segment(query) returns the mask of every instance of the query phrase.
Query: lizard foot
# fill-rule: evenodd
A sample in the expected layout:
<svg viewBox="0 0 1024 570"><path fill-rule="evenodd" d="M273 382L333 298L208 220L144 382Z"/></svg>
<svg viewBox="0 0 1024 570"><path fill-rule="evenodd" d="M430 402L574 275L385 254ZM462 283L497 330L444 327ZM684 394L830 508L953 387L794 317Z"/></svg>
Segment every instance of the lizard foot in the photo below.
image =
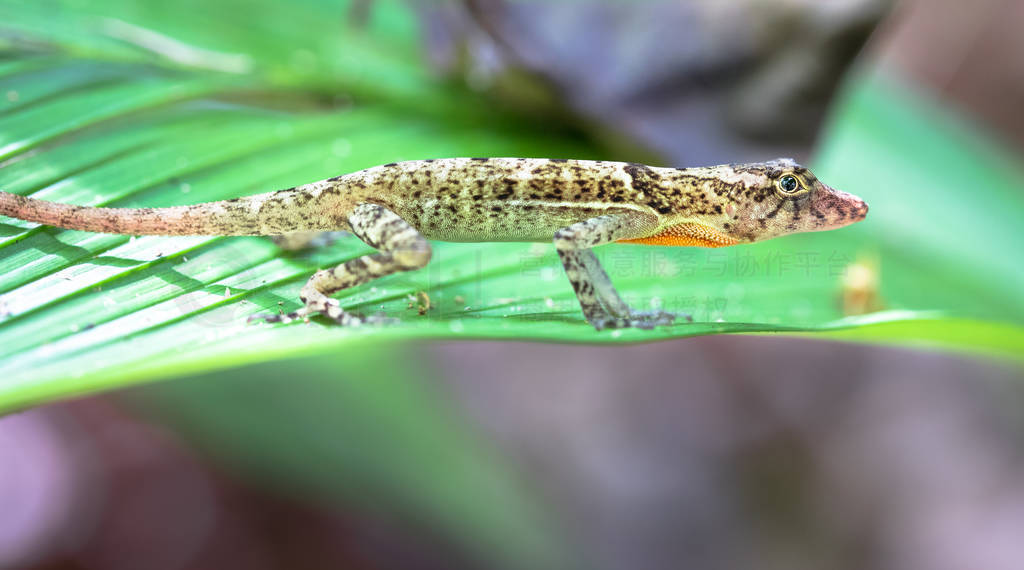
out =
<svg viewBox="0 0 1024 570"><path fill-rule="evenodd" d="M259 313L250 315L245 322L249 323L262 321L268 323L289 323L295 320L305 320L308 316L309 312L308 308L304 307L301 309L288 313L281 313L277 314L271 313Z"/></svg>
<svg viewBox="0 0 1024 570"><path fill-rule="evenodd" d="M318 311L316 311L333 320L340 325L350 327L355 327L367 325L379 325L394 324L398 322L398 319L384 316L379 314L375 315L365 316L359 313L349 312L342 309L338 300L330 298L325 301L325 307Z"/></svg>
<svg viewBox="0 0 1024 570"><path fill-rule="evenodd" d="M351 313L345 312L342 318L335 318L334 320L343 326L381 326L398 324L400 320L394 317L390 317L380 314L376 314L367 316L357 313Z"/></svg>
<svg viewBox="0 0 1024 570"><path fill-rule="evenodd" d="M296 320L308 321L311 316L319 313L343 326L350 327L356 327L366 325L387 325L399 323L399 319L378 314L367 316L352 312L344 311L336 300L330 299L322 309L314 308L307 306L290 313L274 314L263 313L251 315L246 322L261 321L269 323L289 323Z"/></svg>
<svg viewBox="0 0 1024 570"><path fill-rule="evenodd" d="M650 330L660 326L670 326L677 317L681 317L692 323L692 317L684 313L674 313L655 311L653 312L632 312L626 317L619 317L611 315L602 315L587 319L598 331L607 328L636 328Z"/></svg>

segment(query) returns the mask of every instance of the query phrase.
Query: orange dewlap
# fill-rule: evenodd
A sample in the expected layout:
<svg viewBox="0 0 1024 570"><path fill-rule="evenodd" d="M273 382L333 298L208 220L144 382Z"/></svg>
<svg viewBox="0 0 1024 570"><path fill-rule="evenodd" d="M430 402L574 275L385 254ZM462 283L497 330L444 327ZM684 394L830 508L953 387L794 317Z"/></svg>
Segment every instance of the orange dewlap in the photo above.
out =
<svg viewBox="0 0 1024 570"><path fill-rule="evenodd" d="M657 234L647 237L622 240L618 240L619 243L633 243L666 246L684 246L707 247L711 248L735 245L740 241L725 235L710 227L696 223L684 223L666 228Z"/></svg>

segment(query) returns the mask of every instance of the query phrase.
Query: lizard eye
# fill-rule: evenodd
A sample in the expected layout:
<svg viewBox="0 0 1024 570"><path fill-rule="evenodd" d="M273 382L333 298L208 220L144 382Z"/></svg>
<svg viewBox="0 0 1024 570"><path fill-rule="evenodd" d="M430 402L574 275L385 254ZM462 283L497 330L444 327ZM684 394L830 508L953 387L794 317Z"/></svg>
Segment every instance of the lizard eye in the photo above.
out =
<svg viewBox="0 0 1024 570"><path fill-rule="evenodd" d="M801 187L801 185L795 176L791 175L784 175L778 181L778 187L783 193L790 194L796 193Z"/></svg>

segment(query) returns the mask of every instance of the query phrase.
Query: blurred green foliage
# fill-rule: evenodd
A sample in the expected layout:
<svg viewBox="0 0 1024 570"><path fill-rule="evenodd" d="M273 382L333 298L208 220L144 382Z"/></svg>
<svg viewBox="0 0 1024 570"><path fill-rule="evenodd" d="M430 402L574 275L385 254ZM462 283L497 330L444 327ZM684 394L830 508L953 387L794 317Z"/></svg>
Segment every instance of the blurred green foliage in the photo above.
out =
<svg viewBox="0 0 1024 570"><path fill-rule="evenodd" d="M609 246L599 252L622 293L635 304L693 313L696 322L653 331L594 331L586 324L549 246L532 244L437 244L434 262L424 271L390 277L338 295L348 307L402 317L400 326L348 331L317 320L306 326L244 326L247 314L298 306L297 290L313 271L367 252L367 246L350 239L313 252L286 254L259 238L138 238L65 231L8 219L0 227L0 302L5 315L0 328L0 412L69 396L189 372L310 353L350 349L355 342L427 338L518 338L581 342L634 342L724 332L816 332L868 341L929 343L1018 357L1024 345L1020 218L1024 208L1020 165L940 107L884 79L863 74L852 81L823 139L823 150L815 166L822 180L865 197L872 206L868 221L840 231L793 236L747 247L713 250ZM26 2L0 1L0 187L19 194L86 205L155 206L199 202L290 186L385 162L444 156L534 156L613 158L578 136L499 108L478 94L432 76L420 57L414 14L400 2L375 2L364 27L351 25L345 3L308 0L298 3L187 0L174 4L112 0ZM842 274L859 259L877 260L879 285L866 293L880 311L861 316L844 315ZM432 307L420 316L414 295L428 292Z"/></svg>

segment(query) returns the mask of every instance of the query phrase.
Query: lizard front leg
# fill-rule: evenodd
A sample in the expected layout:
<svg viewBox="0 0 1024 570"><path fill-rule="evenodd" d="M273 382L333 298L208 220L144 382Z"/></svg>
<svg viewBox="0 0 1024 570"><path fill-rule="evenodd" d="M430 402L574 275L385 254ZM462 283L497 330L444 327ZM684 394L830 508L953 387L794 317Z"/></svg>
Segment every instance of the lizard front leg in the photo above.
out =
<svg viewBox="0 0 1024 570"><path fill-rule="evenodd" d="M321 313L343 325L357 325L372 320L343 310L338 300L328 296L337 291L365 283L398 271L408 271L418 269L426 265L432 256L429 243L416 229L393 212L377 204L363 203L354 208L348 220L354 234L370 246L377 248L379 252L350 260L331 269L317 271L300 291L300 298L306 306L296 311L285 315L255 315L249 319L262 319L268 322L288 322L295 319L303 319L313 314Z"/></svg>
<svg viewBox="0 0 1024 570"><path fill-rule="evenodd" d="M598 330L608 327L613 328L634 327L648 329L661 325L670 325L676 316L663 312L642 313L632 310L619 296L606 272L602 268L591 248L628 237L635 227L628 214L611 214L588 219L557 231L554 236L554 245L564 267L567 276L575 291L586 319Z"/></svg>

